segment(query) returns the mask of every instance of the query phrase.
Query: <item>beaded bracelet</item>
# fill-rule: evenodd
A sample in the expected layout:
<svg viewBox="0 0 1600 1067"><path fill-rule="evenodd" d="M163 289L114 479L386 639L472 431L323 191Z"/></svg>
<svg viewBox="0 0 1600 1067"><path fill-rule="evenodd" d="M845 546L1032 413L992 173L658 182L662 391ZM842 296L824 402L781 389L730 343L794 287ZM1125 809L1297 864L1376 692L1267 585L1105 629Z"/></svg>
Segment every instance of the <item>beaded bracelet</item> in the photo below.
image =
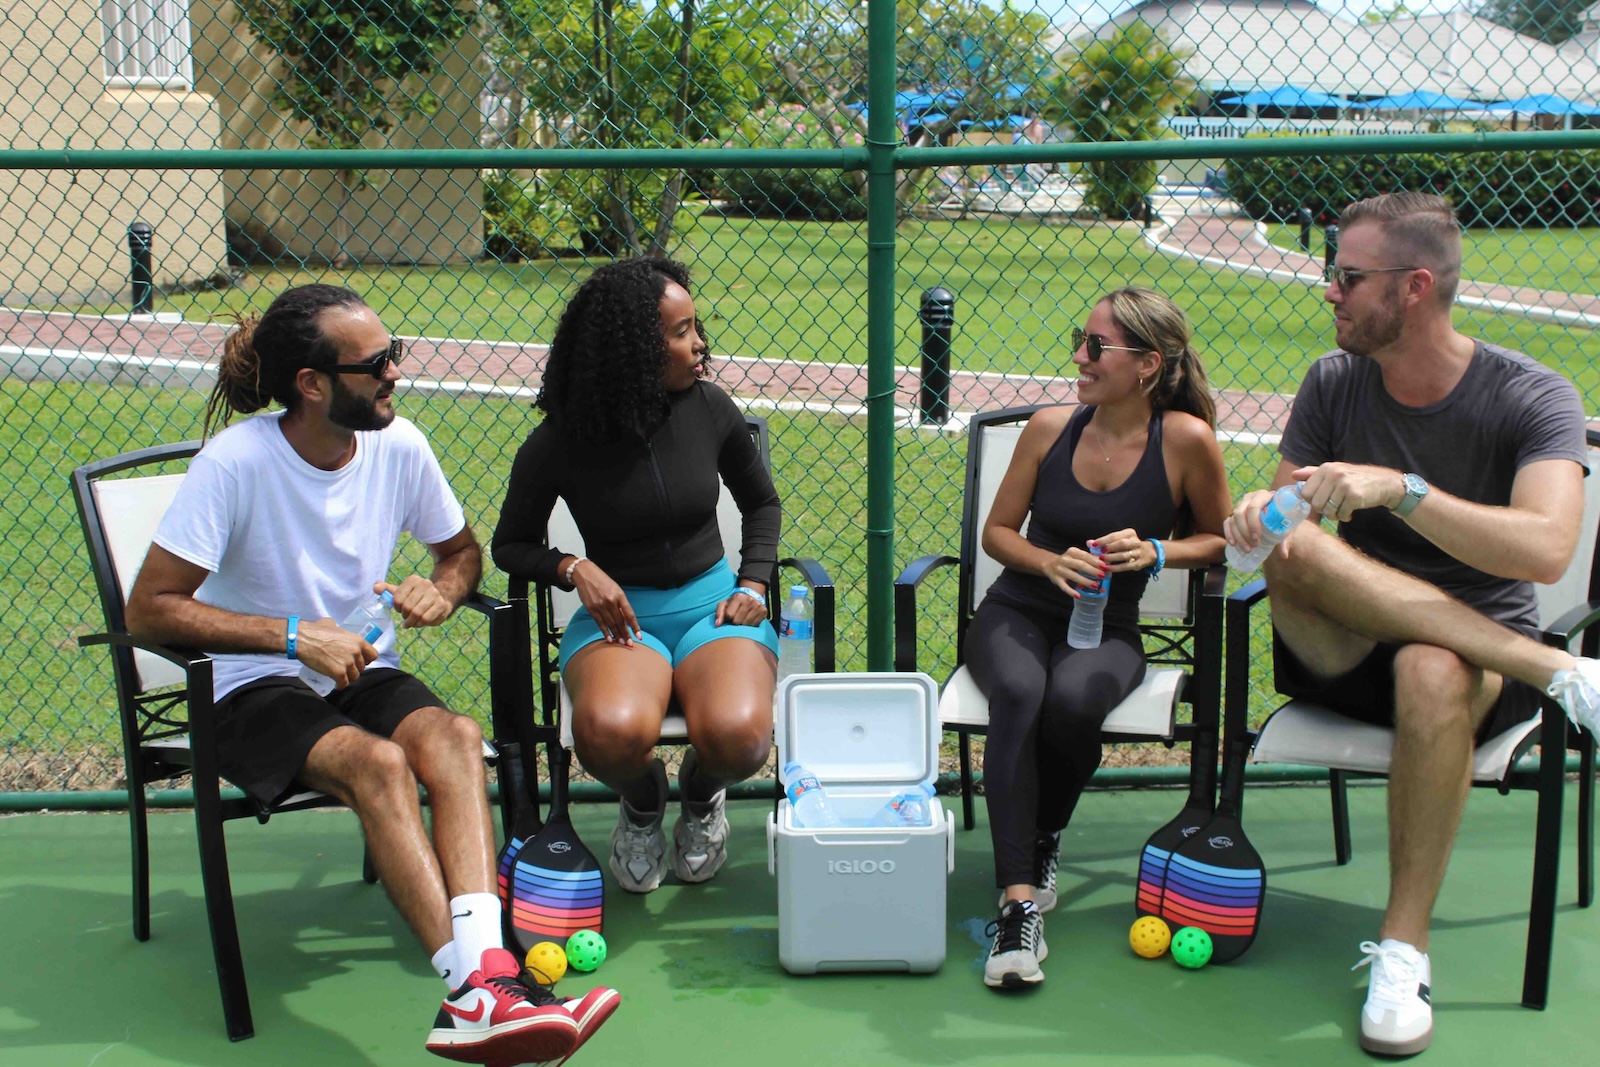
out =
<svg viewBox="0 0 1600 1067"><path fill-rule="evenodd" d="M297 660L297 634L300 617L292 615L287 618L286 649L286 659Z"/></svg>
<svg viewBox="0 0 1600 1067"><path fill-rule="evenodd" d="M587 556L578 555L573 561L566 570L564 576L564 584L569 587L574 587L574 576L576 568L581 562L587 561Z"/></svg>
<svg viewBox="0 0 1600 1067"><path fill-rule="evenodd" d="M1156 560L1147 570L1151 579L1157 580L1165 564L1165 551L1162 542L1156 539L1149 539L1154 548L1156 556Z"/></svg>

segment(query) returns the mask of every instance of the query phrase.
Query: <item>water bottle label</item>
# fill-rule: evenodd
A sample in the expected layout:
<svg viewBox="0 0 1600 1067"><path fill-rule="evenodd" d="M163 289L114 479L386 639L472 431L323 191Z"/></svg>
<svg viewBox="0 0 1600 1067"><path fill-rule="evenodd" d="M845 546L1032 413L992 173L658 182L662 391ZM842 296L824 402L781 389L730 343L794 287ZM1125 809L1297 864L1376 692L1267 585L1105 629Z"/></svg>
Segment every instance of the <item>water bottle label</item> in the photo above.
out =
<svg viewBox="0 0 1600 1067"><path fill-rule="evenodd" d="M800 640L812 640L814 635L814 620L804 619L796 619L785 617L781 619L780 636L791 639Z"/></svg>
<svg viewBox="0 0 1600 1067"><path fill-rule="evenodd" d="M375 623L371 623L361 634L362 639L371 644L375 644L383 634L382 627Z"/></svg>

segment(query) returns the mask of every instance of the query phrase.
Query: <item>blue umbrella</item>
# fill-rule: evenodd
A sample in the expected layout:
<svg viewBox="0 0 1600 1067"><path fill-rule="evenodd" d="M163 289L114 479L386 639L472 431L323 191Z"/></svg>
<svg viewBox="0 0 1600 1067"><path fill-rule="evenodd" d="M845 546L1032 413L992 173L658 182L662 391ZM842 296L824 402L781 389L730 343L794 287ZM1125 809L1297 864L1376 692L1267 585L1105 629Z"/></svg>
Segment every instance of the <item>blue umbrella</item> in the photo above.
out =
<svg viewBox="0 0 1600 1067"><path fill-rule="evenodd" d="M1326 107L1351 107L1351 101L1313 89L1287 86L1266 90L1256 90L1243 95L1220 99L1218 103L1229 106L1276 107L1285 109L1299 107L1313 108Z"/></svg>
<svg viewBox="0 0 1600 1067"><path fill-rule="evenodd" d="M1373 109L1457 111L1466 109L1481 110L1484 106L1477 102L1430 91L1421 90L1360 102L1354 102L1350 105L1355 108Z"/></svg>
<svg viewBox="0 0 1600 1067"><path fill-rule="evenodd" d="M1530 96L1487 106L1485 110L1496 112L1512 112L1557 115L1600 115L1600 105L1571 100L1552 94L1537 94Z"/></svg>

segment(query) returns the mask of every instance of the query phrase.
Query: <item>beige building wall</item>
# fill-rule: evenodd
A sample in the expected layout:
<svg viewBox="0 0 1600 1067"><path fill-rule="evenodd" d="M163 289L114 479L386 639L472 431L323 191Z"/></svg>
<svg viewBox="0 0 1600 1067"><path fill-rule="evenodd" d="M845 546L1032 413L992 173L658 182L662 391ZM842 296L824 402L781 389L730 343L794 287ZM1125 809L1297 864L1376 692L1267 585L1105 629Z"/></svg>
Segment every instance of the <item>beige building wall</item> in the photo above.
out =
<svg viewBox="0 0 1600 1067"><path fill-rule="evenodd" d="M12 171L0 171L0 299L9 304L131 303L127 227L137 219L153 226L156 285L207 277L225 268L224 188L215 172L99 171ZM97 0L8 0L6 43L0 49L0 86L8 96L0 108L0 146L22 149L209 149L217 146L222 119L211 97L185 89L118 89L108 87Z"/></svg>
<svg viewBox="0 0 1600 1067"><path fill-rule="evenodd" d="M434 264L462 262L477 258L483 250L482 189L476 170L370 171L350 196L344 212L348 233L339 221L340 180L336 171L226 171L227 217L246 245L265 258L290 257L325 263L338 261L341 250L357 262ZM290 122L270 104L283 63L239 24L240 14L229 0L190 0L196 85L217 98L223 119L222 147L256 149L305 147L308 126ZM483 79L476 66L480 44L469 35L458 42L430 86L442 104L433 116L412 115L387 136L373 135L367 148L477 148L481 122L477 100Z"/></svg>

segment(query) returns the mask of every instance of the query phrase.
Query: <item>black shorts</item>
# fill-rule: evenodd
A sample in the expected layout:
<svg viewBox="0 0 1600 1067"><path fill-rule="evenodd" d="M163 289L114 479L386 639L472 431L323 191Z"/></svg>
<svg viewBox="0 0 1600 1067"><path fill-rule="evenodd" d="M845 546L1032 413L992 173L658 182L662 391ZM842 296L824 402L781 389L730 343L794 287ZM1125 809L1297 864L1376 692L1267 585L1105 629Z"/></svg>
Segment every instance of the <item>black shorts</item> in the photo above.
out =
<svg viewBox="0 0 1600 1067"><path fill-rule="evenodd" d="M1363 661L1344 675L1329 679L1320 678L1307 668L1284 642L1274 627L1273 638L1275 685L1280 694L1317 703L1354 720L1389 727L1395 724L1394 675L1393 664L1401 644L1379 643ZM1531 718L1539 712L1541 695L1537 689L1516 679L1504 678L1502 692L1477 732L1477 744Z"/></svg>
<svg viewBox="0 0 1600 1067"><path fill-rule="evenodd" d="M305 787L296 780L313 746L330 730L351 724L387 739L406 716L419 708L445 705L420 681L398 669L375 667L364 671L355 683L321 697L296 676L276 676L249 683L230 692L214 710L220 775L261 804L268 804Z"/></svg>

